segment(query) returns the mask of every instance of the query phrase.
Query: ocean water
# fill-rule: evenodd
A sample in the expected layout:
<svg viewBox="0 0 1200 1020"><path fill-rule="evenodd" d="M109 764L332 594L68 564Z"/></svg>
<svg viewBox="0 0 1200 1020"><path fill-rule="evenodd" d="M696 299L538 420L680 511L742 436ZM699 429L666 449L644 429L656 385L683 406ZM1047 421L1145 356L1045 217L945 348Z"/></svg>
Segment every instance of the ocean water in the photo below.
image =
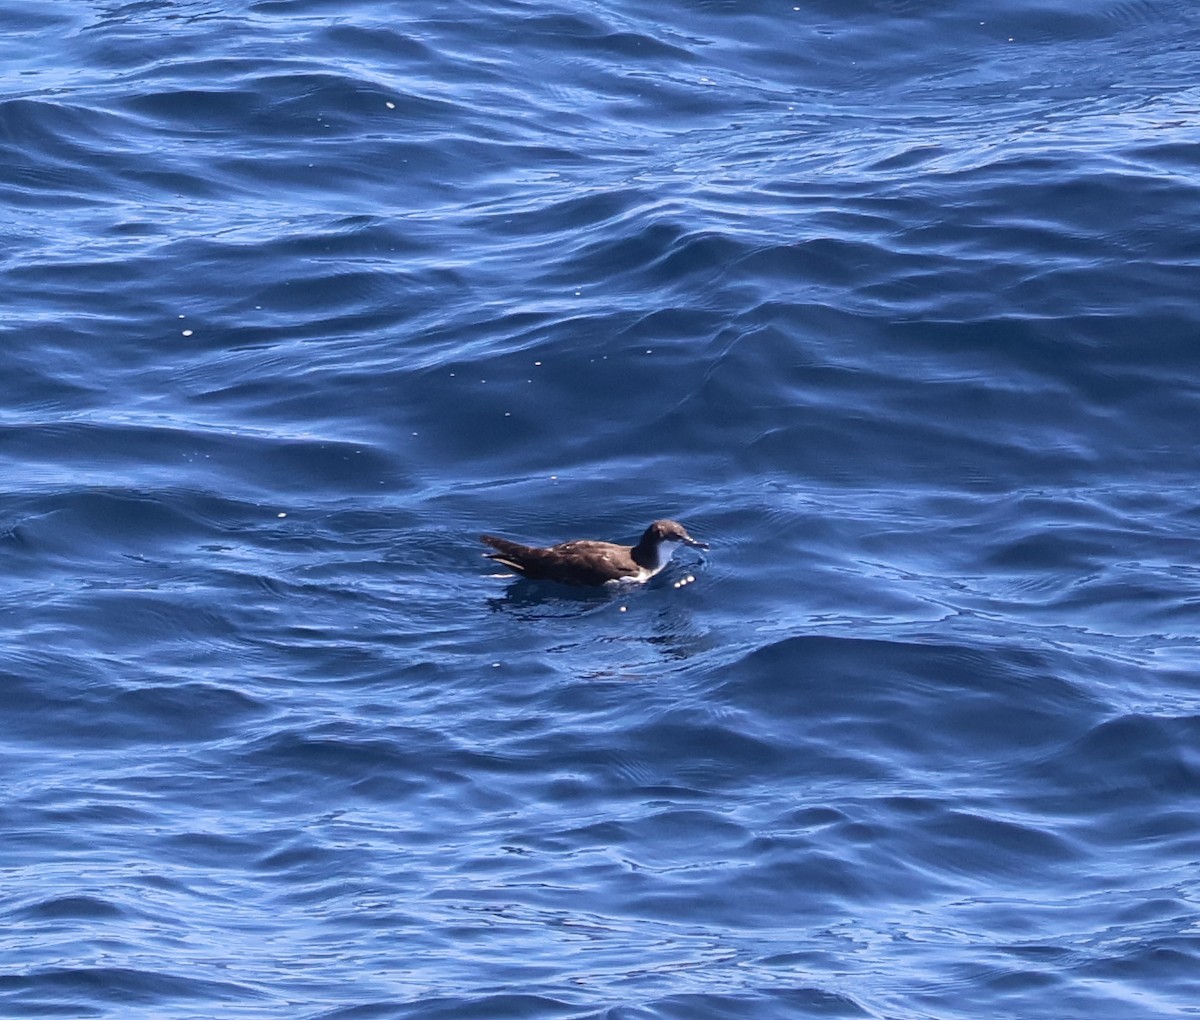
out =
<svg viewBox="0 0 1200 1020"><path fill-rule="evenodd" d="M402 0L80 0L71 4L0 0L0 1013L3 1017L642 1020L869 1018L876 1020L1152 1020L1200 1016L1200 6L1188 0L665 0ZM580 536L630 541L659 516L677 517L713 548L684 554L646 587L593 593L505 579L480 553L481 530L542 543Z"/></svg>

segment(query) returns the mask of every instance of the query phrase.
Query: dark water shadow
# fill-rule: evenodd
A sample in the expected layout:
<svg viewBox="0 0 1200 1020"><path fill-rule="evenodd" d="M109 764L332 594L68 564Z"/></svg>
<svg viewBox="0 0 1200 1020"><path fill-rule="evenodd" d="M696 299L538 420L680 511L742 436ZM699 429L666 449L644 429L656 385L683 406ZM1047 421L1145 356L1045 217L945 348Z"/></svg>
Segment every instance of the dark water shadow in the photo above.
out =
<svg viewBox="0 0 1200 1020"><path fill-rule="evenodd" d="M486 600L489 609L494 612L508 612L520 619L533 620L580 617L611 604L620 599L626 592L618 588L604 587L574 587L546 581L534 581L519 577L513 579L503 594Z"/></svg>

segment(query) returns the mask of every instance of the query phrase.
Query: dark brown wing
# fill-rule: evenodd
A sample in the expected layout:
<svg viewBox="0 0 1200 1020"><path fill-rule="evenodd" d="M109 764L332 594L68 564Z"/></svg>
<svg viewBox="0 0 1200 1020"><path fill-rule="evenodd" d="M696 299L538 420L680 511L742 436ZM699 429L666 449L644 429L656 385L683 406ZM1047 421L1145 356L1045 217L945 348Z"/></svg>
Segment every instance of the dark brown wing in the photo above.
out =
<svg viewBox="0 0 1200 1020"><path fill-rule="evenodd" d="M597 585L638 574L638 567L629 563L627 548L604 542L588 540L574 540L554 546L551 551L555 554L551 570L545 575L548 579L576 584Z"/></svg>
<svg viewBox="0 0 1200 1020"><path fill-rule="evenodd" d="M547 580L576 585L600 585L608 581L636 574L637 570L618 563L612 555L623 550L607 543L582 540L563 543L548 549L526 546L494 535L480 535L482 541L498 551L485 555L527 578L535 580Z"/></svg>

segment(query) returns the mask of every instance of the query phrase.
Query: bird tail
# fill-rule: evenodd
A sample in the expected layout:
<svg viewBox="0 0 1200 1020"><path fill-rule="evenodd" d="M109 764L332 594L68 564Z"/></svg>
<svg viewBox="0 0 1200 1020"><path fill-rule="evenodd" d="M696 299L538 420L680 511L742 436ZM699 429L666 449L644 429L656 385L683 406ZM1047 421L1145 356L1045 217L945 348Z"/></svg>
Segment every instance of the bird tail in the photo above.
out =
<svg viewBox="0 0 1200 1020"><path fill-rule="evenodd" d="M522 555L527 551L527 547L515 542L496 536L488 534L484 534L480 536L481 541L497 550L497 552L483 554L487 557L519 573L525 573L526 567L522 562Z"/></svg>

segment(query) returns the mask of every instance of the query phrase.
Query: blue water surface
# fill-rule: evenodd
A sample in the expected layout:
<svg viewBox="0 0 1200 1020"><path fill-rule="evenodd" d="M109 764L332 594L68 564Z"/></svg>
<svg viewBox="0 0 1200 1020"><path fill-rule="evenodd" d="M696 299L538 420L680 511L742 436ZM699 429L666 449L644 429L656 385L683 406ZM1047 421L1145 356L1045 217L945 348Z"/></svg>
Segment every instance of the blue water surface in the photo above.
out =
<svg viewBox="0 0 1200 1020"><path fill-rule="evenodd" d="M0 993L0 1015L123 1018L685 1020L863 1017L878 1020L1150 1020L1200 1016L1200 247L1200 7L1188 0L664 0L403 0L82 0L69 4L0 0ZM710 543L643 587L597 593L512 581L479 555L481 530L542 543L583 536L630 541L664 515Z"/></svg>

